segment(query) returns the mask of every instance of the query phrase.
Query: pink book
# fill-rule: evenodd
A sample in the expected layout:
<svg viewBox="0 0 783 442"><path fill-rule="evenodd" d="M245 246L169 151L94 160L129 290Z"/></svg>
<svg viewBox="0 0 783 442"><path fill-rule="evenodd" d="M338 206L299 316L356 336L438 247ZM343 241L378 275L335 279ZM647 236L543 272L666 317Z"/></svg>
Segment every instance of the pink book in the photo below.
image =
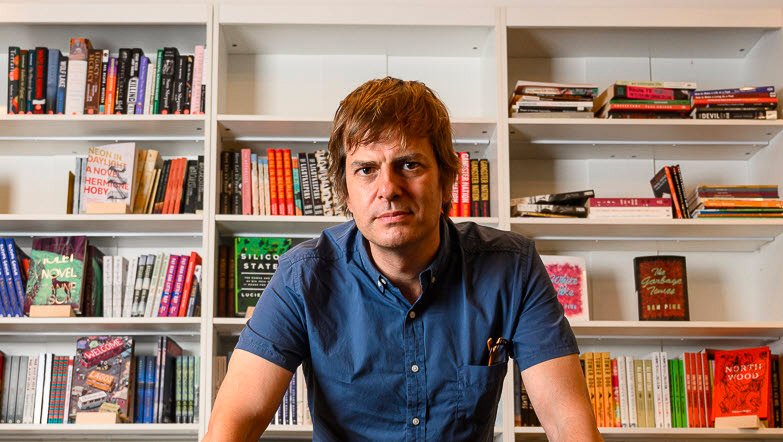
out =
<svg viewBox="0 0 783 442"><path fill-rule="evenodd" d="M587 205L589 207L666 207L670 208L672 204L671 198L589 198Z"/></svg>
<svg viewBox="0 0 783 442"><path fill-rule="evenodd" d="M171 294L171 299L167 315L169 317L174 317L178 316L179 307L182 297L185 278L187 271L189 259L189 256L185 255L180 257L175 277Z"/></svg>
<svg viewBox="0 0 783 442"><path fill-rule="evenodd" d="M171 255L166 272L166 275L158 313L158 317L166 317L168 312L172 290L180 257L177 255Z"/></svg>
<svg viewBox="0 0 783 442"><path fill-rule="evenodd" d="M470 216L470 157L468 152L459 152L460 163L459 186L459 212L458 216L462 217L466 217Z"/></svg>

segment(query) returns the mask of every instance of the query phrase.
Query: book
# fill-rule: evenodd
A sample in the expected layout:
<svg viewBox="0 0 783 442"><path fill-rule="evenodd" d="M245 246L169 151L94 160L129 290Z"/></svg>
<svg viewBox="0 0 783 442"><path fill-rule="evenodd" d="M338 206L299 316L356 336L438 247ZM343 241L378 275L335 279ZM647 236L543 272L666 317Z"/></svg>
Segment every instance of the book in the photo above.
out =
<svg viewBox="0 0 783 442"><path fill-rule="evenodd" d="M670 170L668 166L664 166L658 171L650 181L654 196L657 198L666 198L671 200L672 214L674 218L683 218L685 217L679 205L679 201L677 193L677 188Z"/></svg>
<svg viewBox="0 0 783 442"><path fill-rule="evenodd" d="M127 336L88 336L77 339L72 382L69 422L75 422L76 414L80 412L97 412L104 403L115 404L119 409L121 420L132 422L134 413L132 405L135 390L134 361L134 339Z"/></svg>
<svg viewBox="0 0 783 442"><path fill-rule="evenodd" d="M569 320L584 321L589 320L589 310L587 276L585 261L583 257L571 256L541 255L542 260L549 275L560 303L563 307L564 313Z"/></svg>
<svg viewBox="0 0 783 442"><path fill-rule="evenodd" d="M719 349L714 352L715 363L714 374L714 384L712 402L712 420L724 417L756 415L762 421L770 418L769 409L771 398L771 363L769 346L724 351Z"/></svg>
<svg viewBox="0 0 783 442"><path fill-rule="evenodd" d="M136 173L136 148L135 143L118 143L107 145L90 147L86 164L84 183L81 189L81 193L87 213L129 213L132 209L132 200L134 185L133 179Z"/></svg>
<svg viewBox="0 0 783 442"><path fill-rule="evenodd" d="M89 52L92 48L90 40L85 38L70 38L70 45L67 70L67 82L65 90L65 113L69 115L76 114L84 114L84 109L88 67L88 58Z"/></svg>
<svg viewBox="0 0 783 442"><path fill-rule="evenodd" d="M82 310L83 281L87 248L87 238L82 236L35 238L33 242L31 256L32 262L26 289L25 306L25 314L29 313L30 305L70 305L76 314L80 314Z"/></svg>
<svg viewBox="0 0 783 442"><path fill-rule="evenodd" d="M579 206L585 205L589 199L595 196L595 191L591 189L589 190L585 190L551 194L545 194L521 197L511 199L511 206L519 204L563 204Z"/></svg>
<svg viewBox="0 0 783 442"><path fill-rule="evenodd" d="M277 269L280 256L298 244L304 242L306 238L274 237L236 237L234 243L235 269L234 268L236 285L234 293L235 300L233 314L239 316L244 315L248 307L254 307L262 295L264 290Z"/></svg>
<svg viewBox="0 0 783 442"><path fill-rule="evenodd" d="M639 320L689 320L688 296L687 287L687 274L684 256L658 256L644 256L634 258L634 270L635 284L638 301Z"/></svg>
<svg viewBox="0 0 783 442"><path fill-rule="evenodd" d="M587 208L581 206L567 205L561 204L557 205L551 204L516 204L511 207L512 212L511 217L538 216L569 217L586 218L587 216Z"/></svg>

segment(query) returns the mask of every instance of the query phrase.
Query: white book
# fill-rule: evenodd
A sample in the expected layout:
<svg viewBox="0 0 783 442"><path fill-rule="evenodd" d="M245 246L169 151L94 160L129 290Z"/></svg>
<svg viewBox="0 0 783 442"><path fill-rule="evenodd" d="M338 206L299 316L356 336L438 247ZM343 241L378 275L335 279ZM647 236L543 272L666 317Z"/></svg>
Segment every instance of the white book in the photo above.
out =
<svg viewBox="0 0 783 442"><path fill-rule="evenodd" d="M663 402L663 388L661 384L660 352L653 352L651 355L653 382L653 391L655 423L655 428L664 428Z"/></svg>
<svg viewBox="0 0 783 442"><path fill-rule="evenodd" d="M122 311L124 288L125 281L127 276L128 266L128 260L121 256L114 256L113 259L114 269L112 295L112 306L111 317L122 317Z"/></svg>
<svg viewBox="0 0 783 442"><path fill-rule="evenodd" d="M670 391L670 383L668 367L668 356L666 352L659 352L660 356L660 362L661 380L663 404L663 420L664 428L672 428L671 404Z"/></svg>
<svg viewBox="0 0 783 442"><path fill-rule="evenodd" d="M629 428L635 428L638 426L637 417L636 391L634 367L633 364L633 358L629 356L625 356L627 394L628 402L628 408Z"/></svg>
<svg viewBox="0 0 783 442"><path fill-rule="evenodd" d="M265 157L263 160L263 176L264 180L263 182L264 190L263 194L265 211L264 215L271 215L270 190L269 177L268 158Z"/></svg>
<svg viewBox="0 0 783 442"><path fill-rule="evenodd" d="M151 254L147 256L147 260L142 277L141 296L136 310L135 310L135 316L142 317L145 315L147 305L149 301L149 291L151 284L152 274L154 271L157 256Z"/></svg>
<svg viewBox="0 0 783 442"><path fill-rule="evenodd" d="M163 290L164 286L167 269L172 255L167 255L162 263L161 271L158 276L158 278L155 296L151 314L152 317L158 317L160 302L161 304Z"/></svg>
<svg viewBox="0 0 783 442"><path fill-rule="evenodd" d="M23 419L26 393L26 384L28 372L29 356L19 356L18 371L15 396L16 400L13 423L21 424Z"/></svg>
<svg viewBox="0 0 783 442"><path fill-rule="evenodd" d="M35 402L33 410L33 424L41 424L41 416L44 393L44 389L46 369L46 365L49 354L43 353L38 355L38 367L36 379L36 387Z"/></svg>
<svg viewBox="0 0 783 442"><path fill-rule="evenodd" d="M130 316L133 317L137 316L139 311L139 305L141 301L141 294L143 287L143 278L145 270L150 258L153 255L140 255L137 262L137 267L136 276L133 289L133 297L131 303Z"/></svg>
<svg viewBox="0 0 783 442"><path fill-rule="evenodd" d="M152 102L154 99L154 84L156 76L156 66L154 62L150 59L148 66L146 82L145 97L143 114L152 114Z"/></svg>
<svg viewBox="0 0 783 442"><path fill-rule="evenodd" d="M22 424L33 424L33 415L35 408L35 401L38 375L39 357L37 356L33 356L29 358L25 392L25 398Z"/></svg>
<svg viewBox="0 0 783 442"><path fill-rule="evenodd" d="M53 360L54 354L50 352L47 356L44 375L43 396L43 400L41 410L40 419L40 423L44 424L48 423L48 415L50 398L51 388L51 383Z"/></svg>
<svg viewBox="0 0 783 442"><path fill-rule="evenodd" d="M259 192L258 169L257 154L251 154L251 197L252 215L260 215L259 195L260 196Z"/></svg>
<svg viewBox="0 0 783 442"><path fill-rule="evenodd" d="M617 356L618 382L619 397L615 399L619 401L620 409L621 427L625 428L629 428L628 403L628 392L625 356Z"/></svg>
<svg viewBox="0 0 783 442"><path fill-rule="evenodd" d="M87 167L85 177L85 182L81 189L81 193L84 200L86 212L91 214L110 213L119 213L123 214L133 209L133 201L138 185L134 182L136 175L136 168L144 166L137 161L137 151L135 143L118 143L100 146L91 146L88 150Z"/></svg>
<svg viewBox="0 0 783 442"><path fill-rule="evenodd" d="M68 360L67 371L66 385L63 418L63 423L69 423L70 406L73 374L74 362L74 357L69 356Z"/></svg>
<svg viewBox="0 0 783 442"><path fill-rule="evenodd" d="M14 419L15 417L16 399L19 370L19 365L21 360L21 356L7 356L5 364L8 366L4 369L9 372L8 383L8 388L5 392L3 400L4 406L2 411L4 416L3 421L6 423L15 423Z"/></svg>
<svg viewBox="0 0 783 442"><path fill-rule="evenodd" d="M80 115L84 114L85 95L87 72L87 67L88 63L86 59L82 60L74 59L72 53L67 63L68 69L66 82L65 115Z"/></svg>
<svg viewBox="0 0 783 442"><path fill-rule="evenodd" d="M132 258L128 260L129 263L128 270L123 293L123 299L121 309L121 317L131 317L133 297L134 297L134 290L136 283L136 274L138 266L138 262L140 258Z"/></svg>
<svg viewBox="0 0 783 442"><path fill-rule="evenodd" d="M3 379L2 384L2 391L0 391L0 394L2 394L0 405L0 423L6 423L6 413L8 409L8 405L10 394L9 395L10 381L10 377L11 371L10 369L13 358L13 356L6 356L4 362L4 368L2 374Z"/></svg>
<svg viewBox="0 0 783 442"><path fill-rule="evenodd" d="M297 379L296 405L297 409L297 425L304 425L304 415L305 411L304 402L306 399L304 395L304 385L305 383L302 366L300 365L297 369L296 373Z"/></svg>
<svg viewBox="0 0 783 442"><path fill-rule="evenodd" d="M113 284L114 266L113 257L109 255L103 255L103 303L102 307L103 311L103 317L112 317L113 291Z"/></svg>
<svg viewBox="0 0 783 442"><path fill-rule="evenodd" d="M266 187L264 183L265 177L265 173L263 165L264 163L263 159L260 155L257 159L258 175L258 191L259 213L261 215L267 215L266 203L265 199Z"/></svg>
<svg viewBox="0 0 783 442"><path fill-rule="evenodd" d="M155 298L157 294L158 281L161 270L168 262L168 254L164 253L159 253L156 257L152 276L150 280L150 284L147 301L144 314L145 317L152 317L155 306Z"/></svg>

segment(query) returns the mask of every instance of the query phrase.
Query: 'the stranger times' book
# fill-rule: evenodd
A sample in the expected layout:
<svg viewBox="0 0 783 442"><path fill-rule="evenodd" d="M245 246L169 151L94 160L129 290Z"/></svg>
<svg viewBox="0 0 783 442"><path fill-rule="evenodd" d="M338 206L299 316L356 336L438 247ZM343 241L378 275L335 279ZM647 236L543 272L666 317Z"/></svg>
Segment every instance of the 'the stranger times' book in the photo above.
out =
<svg viewBox="0 0 783 442"><path fill-rule="evenodd" d="M298 244L304 242L308 238L270 237L235 237L235 244L235 315L240 316L244 315L248 307L254 307L260 298L268 283L277 269L280 256Z"/></svg>
<svg viewBox="0 0 783 442"><path fill-rule="evenodd" d="M26 290L25 313L29 313L30 305L63 305L70 304L76 314L80 314L83 306L82 300L84 271L84 263L88 244L86 236L59 237L39 238L34 239L31 254L31 266Z"/></svg>

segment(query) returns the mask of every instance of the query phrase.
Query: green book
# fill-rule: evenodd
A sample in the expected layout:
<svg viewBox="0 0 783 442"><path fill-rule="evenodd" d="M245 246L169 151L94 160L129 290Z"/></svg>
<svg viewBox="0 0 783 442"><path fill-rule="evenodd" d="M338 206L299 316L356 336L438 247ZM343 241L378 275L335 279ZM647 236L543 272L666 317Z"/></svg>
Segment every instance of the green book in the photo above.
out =
<svg viewBox="0 0 783 442"><path fill-rule="evenodd" d="M175 398L175 423L183 423L182 417L183 403L183 362L184 356L180 356L176 358Z"/></svg>
<svg viewBox="0 0 783 442"><path fill-rule="evenodd" d="M195 365L194 356L189 356L187 362L187 385L186 389L187 393L187 399L186 404L187 404L185 416L186 416L185 423L192 423L194 414L194 371Z"/></svg>
<svg viewBox="0 0 783 442"><path fill-rule="evenodd" d="M200 356L194 356L194 374L193 378L194 394L194 400L193 423L198 423L198 418L200 409L199 405L200 381Z"/></svg>
<svg viewBox="0 0 783 442"><path fill-rule="evenodd" d="M31 265L26 289L25 306L25 313L29 313L30 305L71 305L76 315L81 314L83 305L83 295L85 260L88 243L86 236L66 236L62 237L34 238L31 254Z"/></svg>
<svg viewBox="0 0 783 442"><path fill-rule="evenodd" d="M156 69L154 83L153 97L152 114L159 114L160 97L160 88L162 71L163 53L163 49L158 49L156 56Z"/></svg>

